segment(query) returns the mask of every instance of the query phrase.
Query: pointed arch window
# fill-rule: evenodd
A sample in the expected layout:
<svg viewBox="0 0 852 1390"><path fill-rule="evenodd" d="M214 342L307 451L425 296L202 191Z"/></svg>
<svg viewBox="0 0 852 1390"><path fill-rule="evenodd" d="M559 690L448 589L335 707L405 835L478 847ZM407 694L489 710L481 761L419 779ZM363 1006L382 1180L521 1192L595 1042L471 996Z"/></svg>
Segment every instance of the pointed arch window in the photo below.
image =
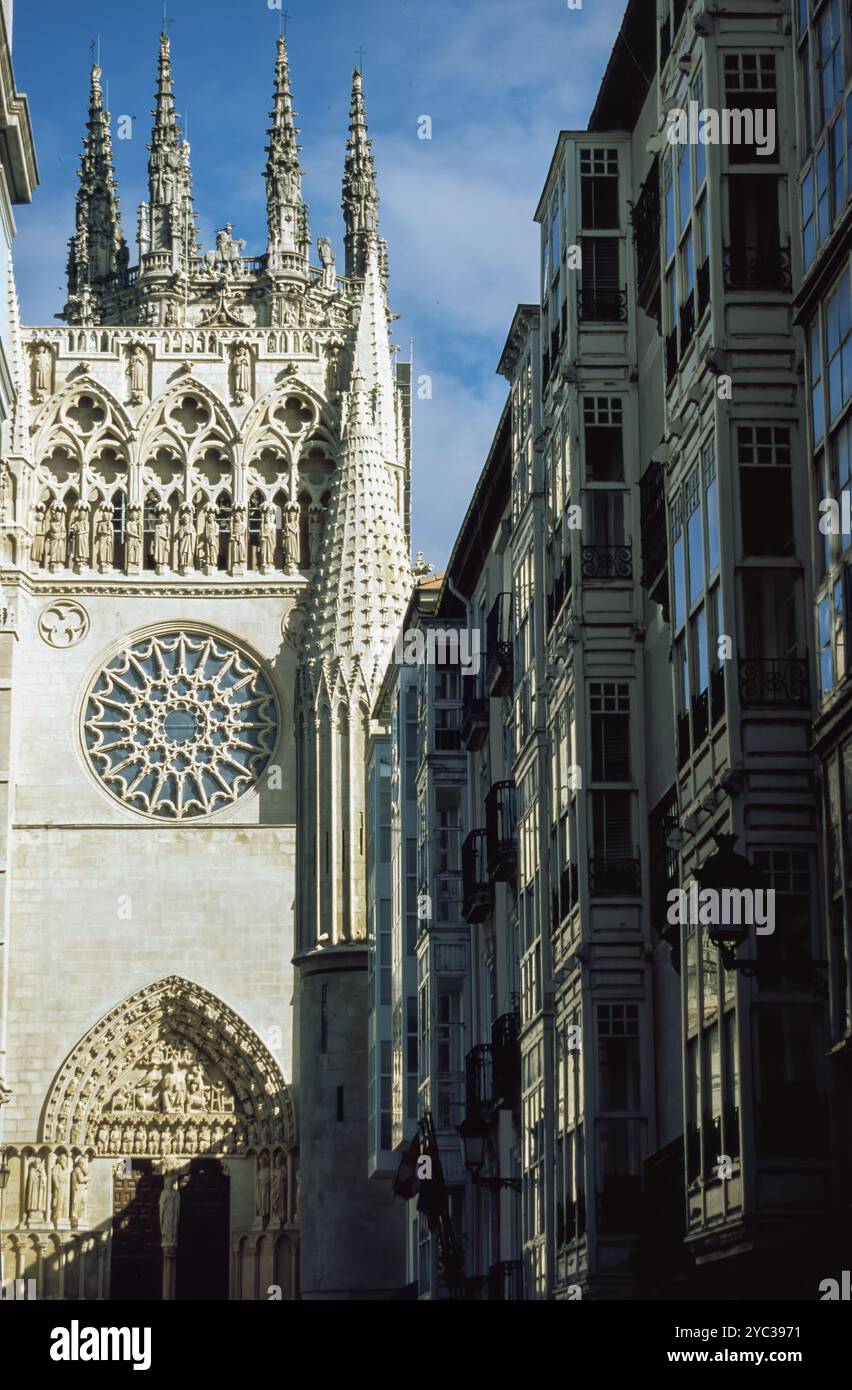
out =
<svg viewBox="0 0 852 1390"><path fill-rule="evenodd" d="M114 566L124 570L126 557L127 498L123 489L119 489L112 497L114 548Z"/></svg>
<svg viewBox="0 0 852 1390"><path fill-rule="evenodd" d="M217 568L221 570L228 570L228 564L231 521L233 507L231 494L226 490L219 494L216 503L216 508L219 538L219 545L217 559Z"/></svg>
<svg viewBox="0 0 852 1390"><path fill-rule="evenodd" d="M154 536L158 510L160 505L160 499L156 492L150 491L146 497L144 505L143 530L143 568L151 571L155 568L154 549Z"/></svg>
<svg viewBox="0 0 852 1390"><path fill-rule="evenodd" d="M249 568L258 569L260 562L262 522L262 509L266 499L258 489L252 493L249 503L248 520L248 556Z"/></svg>

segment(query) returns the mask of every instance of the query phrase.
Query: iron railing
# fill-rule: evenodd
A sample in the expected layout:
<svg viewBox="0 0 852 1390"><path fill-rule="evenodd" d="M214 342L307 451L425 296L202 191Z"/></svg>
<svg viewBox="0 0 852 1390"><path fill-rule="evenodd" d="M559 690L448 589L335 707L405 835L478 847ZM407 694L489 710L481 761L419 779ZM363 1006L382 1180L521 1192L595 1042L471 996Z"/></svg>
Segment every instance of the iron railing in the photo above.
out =
<svg viewBox="0 0 852 1390"><path fill-rule="evenodd" d="M586 286L578 290L578 321L583 322L623 322L627 320L628 314L626 288Z"/></svg>
<svg viewBox="0 0 852 1390"><path fill-rule="evenodd" d="M632 549L630 545L617 544L615 545L583 545L582 550L582 575L584 580L611 581L631 578L633 573L632 562Z"/></svg>
<svg viewBox="0 0 852 1390"><path fill-rule="evenodd" d="M641 876L640 861L638 857L615 856L600 856L590 855L589 860L589 886L591 896L641 896Z"/></svg>
<svg viewBox="0 0 852 1390"><path fill-rule="evenodd" d="M493 903L493 888L488 875L487 860L487 830L477 829L470 832L464 842L462 849L463 898L462 909L463 916L468 923L477 923L482 921L490 914Z"/></svg>
<svg viewBox="0 0 852 1390"><path fill-rule="evenodd" d="M510 779L494 783L486 798L486 817L488 860L488 872L493 882L509 882L514 880L517 864L517 833L515 785Z"/></svg>
<svg viewBox="0 0 852 1390"><path fill-rule="evenodd" d="M741 658L739 662L739 687L740 703L745 707L786 707L803 708L809 706L810 698L807 658L801 657L783 658Z"/></svg>
<svg viewBox="0 0 852 1390"><path fill-rule="evenodd" d="M791 290L792 286L790 250L776 245L725 247L723 262L725 288L731 290Z"/></svg>

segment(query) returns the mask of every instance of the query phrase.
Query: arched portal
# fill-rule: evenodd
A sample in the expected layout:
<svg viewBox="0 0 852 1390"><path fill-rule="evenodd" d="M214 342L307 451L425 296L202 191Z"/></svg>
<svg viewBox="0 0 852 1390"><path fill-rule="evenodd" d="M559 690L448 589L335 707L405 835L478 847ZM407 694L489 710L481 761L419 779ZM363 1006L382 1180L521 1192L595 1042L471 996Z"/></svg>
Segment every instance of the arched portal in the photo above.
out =
<svg viewBox="0 0 852 1390"><path fill-rule="evenodd" d="M110 1179L110 1296L114 1298L224 1298L242 1282L229 1264L230 1252L240 1249L243 1233L268 1231L272 1238L295 1224L295 1208L287 1194L294 1189L297 1162L294 1114L288 1090L275 1058L241 1018L207 990L178 976L170 976L133 994L93 1026L70 1054L52 1084L43 1113L41 1135L46 1146L66 1145ZM265 1297L258 1289L248 1296Z"/></svg>

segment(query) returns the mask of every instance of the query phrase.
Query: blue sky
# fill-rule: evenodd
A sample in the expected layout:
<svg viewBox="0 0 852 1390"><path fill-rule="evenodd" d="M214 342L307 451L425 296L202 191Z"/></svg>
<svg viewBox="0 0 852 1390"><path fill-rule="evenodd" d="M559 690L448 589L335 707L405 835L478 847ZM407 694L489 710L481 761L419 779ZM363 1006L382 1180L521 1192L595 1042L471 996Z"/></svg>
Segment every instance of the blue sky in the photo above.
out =
<svg viewBox="0 0 852 1390"><path fill-rule="evenodd" d="M446 560L486 455L508 387L494 372L516 304L537 298L537 230L532 219L559 129L585 127L627 0L584 0L580 10L562 0L283 0L290 14L287 32L312 235L330 235L343 265L340 192L352 68L363 46L364 87L381 194L381 231L388 241L396 337L406 359L413 338L415 371L432 377L432 400L415 401L412 541L439 570ZM89 82L90 41L100 34L101 62L114 127L120 115L135 116L133 140L114 140L124 230L135 262L136 207L143 198L162 0L17 0L14 19L15 81L30 99L41 179L33 205L17 209L16 269L25 323L50 323L64 301L65 265ZM263 0L169 0L176 105L187 121L202 246L211 247L216 228L230 221L252 255L265 250L264 141L271 96L278 13ZM432 119L432 140L418 140L418 118Z"/></svg>

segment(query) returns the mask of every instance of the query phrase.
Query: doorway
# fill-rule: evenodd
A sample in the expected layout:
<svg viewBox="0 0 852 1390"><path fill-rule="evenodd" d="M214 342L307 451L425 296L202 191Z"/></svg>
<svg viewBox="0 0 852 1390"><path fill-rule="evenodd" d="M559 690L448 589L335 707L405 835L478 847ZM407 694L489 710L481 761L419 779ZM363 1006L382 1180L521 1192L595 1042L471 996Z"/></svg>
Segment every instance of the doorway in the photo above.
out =
<svg viewBox="0 0 852 1390"><path fill-rule="evenodd" d="M213 1158L199 1158L190 1160L190 1171L179 1178L180 1200L176 1279L176 1300L228 1300L229 1293L229 1178L220 1161Z"/></svg>

